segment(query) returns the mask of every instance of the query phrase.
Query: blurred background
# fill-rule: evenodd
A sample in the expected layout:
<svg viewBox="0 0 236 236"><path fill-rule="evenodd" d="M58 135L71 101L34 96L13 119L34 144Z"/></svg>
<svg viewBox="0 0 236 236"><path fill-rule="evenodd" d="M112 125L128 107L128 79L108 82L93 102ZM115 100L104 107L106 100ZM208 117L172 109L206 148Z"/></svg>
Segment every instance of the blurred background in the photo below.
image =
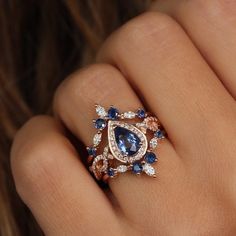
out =
<svg viewBox="0 0 236 236"><path fill-rule="evenodd" d="M43 235L30 212L17 195L10 170L10 147L15 134L25 121L34 115L44 113L51 114L51 103L55 89L64 78L73 71L93 62L97 51L108 35L125 22L146 10L150 1L130 0L63 0L0 0L0 236L34 236Z"/></svg>

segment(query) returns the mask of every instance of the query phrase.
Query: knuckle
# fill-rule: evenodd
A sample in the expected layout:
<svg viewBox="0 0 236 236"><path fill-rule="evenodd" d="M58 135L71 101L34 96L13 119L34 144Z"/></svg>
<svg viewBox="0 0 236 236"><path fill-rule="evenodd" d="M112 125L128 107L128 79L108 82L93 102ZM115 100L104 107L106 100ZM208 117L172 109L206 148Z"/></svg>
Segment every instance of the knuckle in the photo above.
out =
<svg viewBox="0 0 236 236"><path fill-rule="evenodd" d="M210 16L211 17L216 17L223 16L226 21L228 17L233 17L235 18L236 5L236 1L234 0L217 0L219 1L212 0L208 1L202 0L197 1L193 0L190 1L191 4L190 4L195 11L201 12L201 14Z"/></svg>
<svg viewBox="0 0 236 236"><path fill-rule="evenodd" d="M39 141L39 142L32 145L28 145L23 148L20 153L19 151L18 162L16 158L12 163L12 168L17 190L20 195L24 198L27 198L28 194L35 193L39 193L40 189L51 189L48 185L50 183L49 179L55 167L55 158L51 152L51 154L46 150L52 150L48 148L52 145L52 140L53 138L49 136L47 139Z"/></svg>
<svg viewBox="0 0 236 236"><path fill-rule="evenodd" d="M118 44L128 43L136 47L145 45L145 47L152 47L153 45L157 45L162 42L168 40L170 34L174 34L175 31L179 29L178 24L169 16L165 14L154 12L149 12L143 14L132 20L122 27L119 34L119 40L117 40ZM123 47L125 46L120 45Z"/></svg>
<svg viewBox="0 0 236 236"><path fill-rule="evenodd" d="M11 155L11 164L13 175L15 180L16 188L19 194L25 199L30 193L35 192L39 192L41 188L46 188L49 181L47 181L48 177L55 167L55 147L61 146L62 139L55 138L55 134L52 132L47 132L47 135L41 134L32 138L29 135L29 140L27 137L30 129L31 133L36 123L41 122L48 121L48 117L44 117L40 117L36 117L27 122L23 128L18 132L16 139L13 144ZM26 139L26 141L21 141L22 138ZM15 145L20 145L18 147Z"/></svg>
<svg viewBox="0 0 236 236"><path fill-rule="evenodd" d="M54 99L54 107L60 114L60 107L65 107L65 103L72 102L76 99L79 99L87 101L93 101L96 97L96 101L100 102L99 101L105 94L100 92L102 88L106 88L106 91L114 87L114 81L112 78L118 76L116 75L120 73L113 66L106 64L95 64L87 67L79 71L74 73L67 78L58 88L55 94Z"/></svg>
<svg viewBox="0 0 236 236"><path fill-rule="evenodd" d="M30 119L19 129L14 138L11 150L11 157L13 160L15 156L19 156L17 154L20 150L23 145L23 143L25 139L25 137L27 137L29 133L29 131L34 130L37 125L45 122L49 122L52 123L52 117L51 117L44 115L37 115L39 116L35 116Z"/></svg>

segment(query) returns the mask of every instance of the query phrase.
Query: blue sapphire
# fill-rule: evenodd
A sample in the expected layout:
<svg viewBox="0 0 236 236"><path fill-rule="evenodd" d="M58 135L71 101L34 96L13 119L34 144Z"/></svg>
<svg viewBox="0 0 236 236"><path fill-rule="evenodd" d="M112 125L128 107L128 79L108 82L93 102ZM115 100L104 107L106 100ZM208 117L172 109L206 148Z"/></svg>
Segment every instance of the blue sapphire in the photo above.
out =
<svg viewBox="0 0 236 236"><path fill-rule="evenodd" d="M104 119L98 118L100 119L96 119L94 125L96 129L104 129L106 126L106 121Z"/></svg>
<svg viewBox="0 0 236 236"><path fill-rule="evenodd" d="M164 132L161 130L157 130L154 134L154 136L160 139L164 138L165 136L164 137Z"/></svg>
<svg viewBox="0 0 236 236"><path fill-rule="evenodd" d="M145 118L146 114L146 113L144 109L138 109L137 114L138 117L141 118Z"/></svg>
<svg viewBox="0 0 236 236"><path fill-rule="evenodd" d="M119 149L123 155L131 156L137 153L141 146L141 141L139 137L136 134L125 128L117 126L114 130L116 142Z"/></svg>
<svg viewBox="0 0 236 236"><path fill-rule="evenodd" d="M108 176L112 177L116 174L115 173L114 169L110 168L107 170L107 172Z"/></svg>
<svg viewBox="0 0 236 236"><path fill-rule="evenodd" d="M114 108L115 107L110 107L110 109L108 111L108 118L112 120L116 120L119 114L119 113L118 109Z"/></svg>
<svg viewBox="0 0 236 236"><path fill-rule="evenodd" d="M142 172L143 168L141 163L137 162L135 162L132 167L132 169L133 173L138 174L140 174Z"/></svg>
<svg viewBox="0 0 236 236"><path fill-rule="evenodd" d="M96 148L92 147L88 147L87 149L89 157L90 156L94 156L92 157L96 156Z"/></svg>
<svg viewBox="0 0 236 236"><path fill-rule="evenodd" d="M157 159L156 155L152 152L147 152L144 157L144 159L145 159L147 163L151 164L155 162Z"/></svg>

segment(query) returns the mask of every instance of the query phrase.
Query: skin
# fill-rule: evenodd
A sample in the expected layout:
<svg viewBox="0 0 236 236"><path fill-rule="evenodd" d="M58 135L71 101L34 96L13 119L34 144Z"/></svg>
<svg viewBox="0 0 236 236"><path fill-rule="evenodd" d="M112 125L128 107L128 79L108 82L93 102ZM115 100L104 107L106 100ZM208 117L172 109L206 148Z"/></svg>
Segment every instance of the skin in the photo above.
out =
<svg viewBox="0 0 236 236"><path fill-rule="evenodd" d="M198 235L230 236L236 234L236 136L236 71L235 67L236 47L236 1L198 1L156 1L151 9L159 9L165 13L158 12L146 13L130 21L116 32L106 41L98 54L97 63L75 73L63 82L56 92L54 102L55 117L39 116L32 119L23 126L16 136L11 152L12 168L18 193L34 214L46 235L54 236L67 235L132 235L191 236ZM156 166L158 173L158 179L151 179L145 176L139 177L127 173L109 181L111 191L110 195L105 194L97 185L81 161L84 157L78 154L66 135L64 129L59 120L77 137L87 145L91 143L94 132L91 122L95 115L94 110L95 102L107 106L113 104L121 110L134 110L139 107L144 106L159 117L168 134L168 138L158 148L159 161Z"/></svg>

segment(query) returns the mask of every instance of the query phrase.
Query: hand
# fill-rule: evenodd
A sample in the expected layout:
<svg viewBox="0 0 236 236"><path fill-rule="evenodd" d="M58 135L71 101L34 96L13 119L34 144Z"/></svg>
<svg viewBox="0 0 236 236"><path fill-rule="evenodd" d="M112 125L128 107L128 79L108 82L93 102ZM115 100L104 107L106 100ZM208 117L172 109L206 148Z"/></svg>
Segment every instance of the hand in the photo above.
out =
<svg viewBox="0 0 236 236"><path fill-rule="evenodd" d="M94 117L94 104L98 103L107 106L113 104L121 110L133 110L142 106L141 102L160 119L168 134L168 138L158 148L159 161L156 167L158 172L156 180L145 176L139 177L129 174L125 174L109 181L111 193L108 197L97 185L82 162L85 157L78 154L66 135L65 131L55 117L39 116L32 119L20 130L15 139L12 150L12 167L17 189L24 202L29 206L46 235L58 236L63 235L162 235L186 236L195 235L236 235L236 161L235 157L236 147L236 105L234 97L236 96L236 70L234 64L236 53L235 39L236 35L235 19L236 3L229 1L234 7L234 11L229 7L222 18L218 17L219 11L212 13L210 6L206 12L201 8L191 8L191 13L178 11L178 16L186 28L187 34L175 20L161 13L147 13L129 22L109 38L98 54L98 64L90 66L70 76L57 90L54 101L55 113L70 131L87 145L90 145L94 132L91 121ZM199 1L192 1L188 4L184 2L181 6L195 4ZM222 6L227 7L226 1L222 1ZM211 17L211 23L205 20ZM214 5L215 1L208 1Z"/></svg>

